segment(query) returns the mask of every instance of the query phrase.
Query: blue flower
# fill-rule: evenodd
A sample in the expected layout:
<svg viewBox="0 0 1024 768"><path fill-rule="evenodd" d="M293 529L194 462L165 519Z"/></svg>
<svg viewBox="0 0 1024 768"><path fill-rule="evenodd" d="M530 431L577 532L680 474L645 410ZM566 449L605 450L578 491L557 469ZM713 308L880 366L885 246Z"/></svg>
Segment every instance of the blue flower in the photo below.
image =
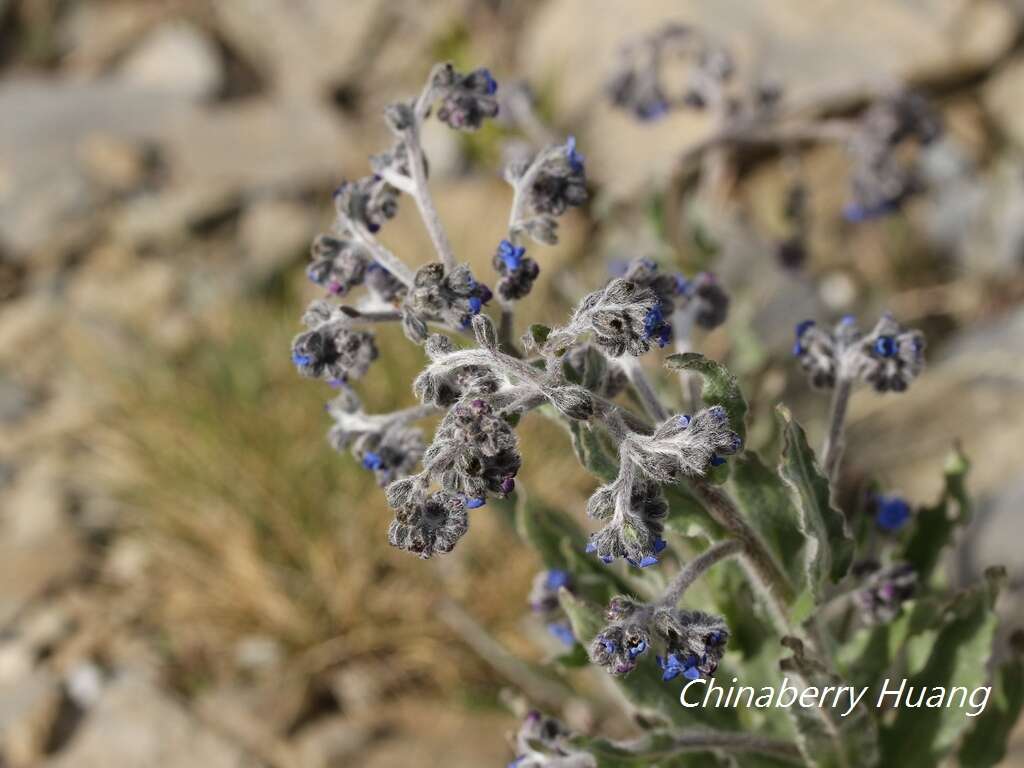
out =
<svg viewBox="0 0 1024 768"><path fill-rule="evenodd" d="M308 366L312 361L312 357L296 351L292 353L292 361L297 366Z"/></svg>
<svg viewBox="0 0 1024 768"><path fill-rule="evenodd" d="M499 244L498 251L499 256L510 271L518 270L522 263L522 259L525 254L525 247L519 246L514 246L510 241L502 239Z"/></svg>
<svg viewBox="0 0 1024 768"><path fill-rule="evenodd" d="M654 305L647 313L644 320L644 330L643 335L645 339L655 339L660 347L664 347L671 338L671 325L665 322L663 312L661 305Z"/></svg>
<svg viewBox="0 0 1024 768"><path fill-rule="evenodd" d="M676 274L674 277L675 284L674 285L674 290L677 295L684 295L689 291L691 283L681 274Z"/></svg>
<svg viewBox="0 0 1024 768"><path fill-rule="evenodd" d="M657 656L657 661L660 667L664 670L662 680L668 681L673 679L681 674L689 680L695 680L700 678L700 672L698 668L699 660L696 656L691 654L684 659L672 652L665 660Z"/></svg>
<svg viewBox="0 0 1024 768"><path fill-rule="evenodd" d="M476 509L481 507L486 504L486 499L482 497L471 498L473 497L464 499L464 504L467 509Z"/></svg>
<svg viewBox="0 0 1024 768"><path fill-rule="evenodd" d="M801 342L801 340L806 331L815 325L815 320L805 320L795 325L795 334L796 340L793 349L793 354L798 357L804 354L805 350Z"/></svg>
<svg viewBox="0 0 1024 768"><path fill-rule="evenodd" d="M714 467L720 466L726 463L725 459L717 455L713 455L710 460L710 466Z"/></svg>
<svg viewBox="0 0 1024 768"><path fill-rule="evenodd" d="M474 296L469 298L469 308L470 312L474 315L479 314L482 308L483 302L478 296Z"/></svg>
<svg viewBox="0 0 1024 768"><path fill-rule="evenodd" d="M545 587L553 591L569 584L571 577L567 571L558 569L553 569L548 571L545 581Z"/></svg>
<svg viewBox="0 0 1024 768"><path fill-rule="evenodd" d="M876 522L879 527L887 531L896 531L903 527L911 515L911 509L909 503L901 497L895 496L880 496L876 500Z"/></svg>
<svg viewBox="0 0 1024 768"><path fill-rule="evenodd" d="M662 99L650 101L638 105L635 111L638 118L645 121L652 121L658 119L666 114L669 106L666 100Z"/></svg>
<svg viewBox="0 0 1024 768"><path fill-rule="evenodd" d="M487 95L492 95L498 90L498 84L488 69L484 68L479 70L479 71L485 82L485 91Z"/></svg>
<svg viewBox="0 0 1024 768"><path fill-rule="evenodd" d="M584 156L576 150L576 141L574 136L569 136L566 142L566 156L571 169L575 173L581 173L584 169Z"/></svg>
<svg viewBox="0 0 1024 768"><path fill-rule="evenodd" d="M901 201L898 197L893 199L883 201L875 205L865 206L858 203L852 202L846 205L843 210L843 215L846 220L852 223L857 223L881 217L895 212L899 209Z"/></svg>
<svg viewBox="0 0 1024 768"><path fill-rule="evenodd" d="M548 632L564 644L568 646L574 645L576 641L573 633L569 625L563 622L557 623L549 623L547 626Z"/></svg>
<svg viewBox="0 0 1024 768"><path fill-rule="evenodd" d="M378 453L370 451L365 454L362 460L363 467L369 470L379 470L383 465L383 461L381 457Z"/></svg>
<svg viewBox="0 0 1024 768"><path fill-rule="evenodd" d="M874 347L875 352L882 357L887 358L892 357L898 353L898 345L894 336L882 335L875 340Z"/></svg>

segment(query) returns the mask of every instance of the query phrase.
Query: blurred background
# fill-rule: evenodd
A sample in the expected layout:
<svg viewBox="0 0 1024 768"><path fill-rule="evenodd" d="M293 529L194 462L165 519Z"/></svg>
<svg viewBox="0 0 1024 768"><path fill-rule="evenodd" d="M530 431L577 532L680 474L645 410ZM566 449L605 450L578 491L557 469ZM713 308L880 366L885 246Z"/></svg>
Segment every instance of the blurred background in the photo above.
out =
<svg viewBox="0 0 1024 768"><path fill-rule="evenodd" d="M974 464L969 482L981 509L951 560L953 579L970 579L992 562L1010 566L1012 582L1001 607L1010 625L1021 620L1024 388L1024 6L1010 0L926 0L665 2L441 0L0 0L0 766L97 766L484 766L511 759L506 737L516 724L499 691L529 687L529 670L501 654L539 661L552 654L551 639L527 614L526 595L538 563L497 509L473 513L473 530L452 556L424 563L386 545L387 507L370 474L326 445L328 388L295 375L288 348L305 304L319 293L303 278L309 243L333 219L330 193L340 180L367 174L367 156L390 143L379 113L387 101L416 93L436 59L490 68L504 90L526 81L537 100L532 134L502 120L471 136L433 128L425 136L434 194L457 253L485 276L512 197L499 172L509 141L576 134L594 190L589 207L566 218L558 247L537 250L544 274L519 317L556 323L579 296L603 283L614 260L652 254L688 273L712 263L733 297L731 321L698 344L741 372L757 425L785 400L818 438L827 398L809 393L788 354L795 321L857 313L868 325L882 308L928 333L930 369L905 396L854 398L848 472L923 503L939 493L943 457L957 438ZM711 130L707 118L688 112L645 125L610 107L601 92L623 43L669 20L699 25L732 47L741 70L772 78L823 115L856 116L873 97L910 84L942 110L947 135L921 159L929 190L897 216L856 225L843 221L847 164L842 148L807 146L794 160L763 149L744 154L728 188L728 227L703 210L682 157ZM520 429L525 458L520 486L538 500L581 512L594 483L577 465L564 432L533 418ZM372 411L408 404L422 356L396 332L381 333L382 358L358 387ZM796 173L809 192L810 224L803 264L780 262L785 192ZM382 239L412 265L433 258L413 205L406 204Z"/></svg>

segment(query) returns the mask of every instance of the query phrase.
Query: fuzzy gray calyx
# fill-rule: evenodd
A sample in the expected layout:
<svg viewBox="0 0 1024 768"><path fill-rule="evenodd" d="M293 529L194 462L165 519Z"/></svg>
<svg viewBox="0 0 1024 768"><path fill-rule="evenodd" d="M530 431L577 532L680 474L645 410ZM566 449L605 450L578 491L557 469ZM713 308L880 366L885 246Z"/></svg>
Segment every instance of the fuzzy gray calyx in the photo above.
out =
<svg viewBox="0 0 1024 768"><path fill-rule="evenodd" d="M429 87L440 96L441 102L437 110L437 118L455 130L474 131L479 129L485 119L492 118L498 114L499 104L495 95L498 85L488 70L481 68L465 74L457 72L451 63L445 63L435 68Z"/></svg>
<svg viewBox="0 0 1024 768"><path fill-rule="evenodd" d="M618 480L597 490L588 501L587 515L600 519L612 518L603 528L591 535L585 550L608 563L620 557L637 567L645 567L657 563L657 557L666 545L662 537L664 529L664 521L668 513L668 505L656 484L642 480L631 481L627 490L625 486L628 480L620 476Z"/></svg>
<svg viewBox="0 0 1024 768"><path fill-rule="evenodd" d="M878 392L905 391L924 368L925 339L920 331L903 329L890 315L884 315L869 334L862 334L851 317L842 318L831 333L811 321L804 321L797 326L794 352L808 376L811 385L817 388L830 388L835 386L838 379L859 380L872 385Z"/></svg>
<svg viewBox="0 0 1024 768"><path fill-rule="evenodd" d="M462 499L443 491L437 491L429 495L411 498L396 509L395 516L388 529L388 541L393 546L416 554L423 559L428 559L435 554L445 554L453 550L458 541L468 530L468 514Z"/></svg>
<svg viewBox="0 0 1024 768"><path fill-rule="evenodd" d="M471 504L481 504L488 495L507 496L514 487L514 479L521 465L517 439L509 423L495 413L489 404L482 398L465 398L451 407L439 426L432 443L424 455L424 470L448 492L469 499Z"/></svg>
<svg viewBox="0 0 1024 768"><path fill-rule="evenodd" d="M551 353L566 349L583 333L591 332L597 345L610 356L617 357L627 354L638 357L649 350L659 328L652 327L650 320L655 316L661 317L661 303L657 294L652 290L622 278L612 280L606 287L585 297L577 307L568 325L552 331L544 346L544 351Z"/></svg>
<svg viewBox="0 0 1024 768"><path fill-rule="evenodd" d="M912 566L906 563L901 563L882 569L876 564L872 563L866 567L862 566L860 570L876 569L867 578L863 586L855 593L854 598L866 623L871 624L878 624L891 622L901 614L903 604L914 596L917 588L917 575Z"/></svg>
<svg viewBox="0 0 1024 768"><path fill-rule="evenodd" d="M368 331L353 328L348 318L339 310L322 300L316 300L310 304L302 320L309 330L298 335L292 341L292 359L301 375L313 378L318 378L341 383L364 376L370 365L378 356L373 334Z"/></svg>
<svg viewBox="0 0 1024 768"><path fill-rule="evenodd" d="M446 407L454 404L464 397L475 396L488 396L498 391L504 382L503 377L492 366L474 362L435 367L429 366L417 376L413 384L413 391L421 402ZM426 340L425 349L429 357L435 361L455 353L455 349L448 337L438 334L433 334Z"/></svg>
<svg viewBox="0 0 1024 768"><path fill-rule="evenodd" d="M343 182L334 192L334 201L339 216L342 221L354 222L372 233L376 232L389 220L397 214L399 190L388 183L379 175L375 174L350 182Z"/></svg>
<svg viewBox="0 0 1024 768"><path fill-rule="evenodd" d="M468 329L472 320L492 298L492 292L487 286L476 281L467 265L461 264L448 272L440 261L424 265L416 271L413 283L405 302L406 310L424 321L437 321L454 328Z"/></svg>

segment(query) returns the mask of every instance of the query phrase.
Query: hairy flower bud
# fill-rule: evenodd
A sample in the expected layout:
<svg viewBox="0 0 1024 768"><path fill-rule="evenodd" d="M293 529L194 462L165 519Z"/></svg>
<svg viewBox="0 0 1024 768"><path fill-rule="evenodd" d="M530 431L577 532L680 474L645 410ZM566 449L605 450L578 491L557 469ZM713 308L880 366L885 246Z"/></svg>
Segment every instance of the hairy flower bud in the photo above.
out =
<svg viewBox="0 0 1024 768"><path fill-rule="evenodd" d="M536 261L525 255L526 249L521 246L517 246L508 240L501 240L492 261L493 266L501 277L497 287L498 294L506 301L519 300L528 295L540 271L539 266Z"/></svg>
<svg viewBox="0 0 1024 768"><path fill-rule="evenodd" d="M588 502L587 513L593 517L611 518L607 525L590 536L586 551L595 554L608 564L618 557L622 557L635 567L647 567L658 562L657 556L666 548L662 537L668 506L656 484L640 480L633 482L626 491L626 481L620 478L616 482L598 489Z"/></svg>
<svg viewBox="0 0 1024 768"><path fill-rule="evenodd" d="M655 611L652 620L653 632L662 639L668 651L667 656L663 659L659 657L658 662L664 671L663 679L667 681L681 675L691 680L702 676L707 677L714 674L722 658L729 635L727 623L722 618L697 611L663 608Z"/></svg>
<svg viewBox="0 0 1024 768"><path fill-rule="evenodd" d="M311 262L306 271L307 275L312 282L323 287L330 293L336 295L343 295L364 282L367 268L372 262L365 248L354 242L322 233L314 241L311 247Z"/></svg>
<svg viewBox="0 0 1024 768"><path fill-rule="evenodd" d="M644 623L617 623L607 626L596 635L589 648L589 655L592 662L603 667L612 675L624 675L636 668L639 658L649 650L651 645L651 637Z"/></svg>
<svg viewBox="0 0 1024 768"><path fill-rule="evenodd" d="M296 336L292 343L292 359L298 370L304 376L338 382L345 382L353 378L361 378L378 355L373 334L367 331L354 329L344 315L323 301L315 301L309 306L303 320L310 329Z"/></svg>
<svg viewBox="0 0 1024 768"><path fill-rule="evenodd" d="M468 516L465 505L458 497L439 491L422 498L413 498L396 510L395 518L389 526L388 539L392 546L417 554L424 560L435 554L449 553L468 529Z"/></svg>
<svg viewBox="0 0 1024 768"><path fill-rule="evenodd" d="M869 577L862 588L855 593L855 599L866 622L870 624L886 623L894 620L901 612L903 603L912 598L916 591L918 576L911 565L904 563L877 571Z"/></svg>
<svg viewBox="0 0 1024 768"><path fill-rule="evenodd" d="M487 286L474 280L468 265L459 265L447 273L443 264L435 262L423 266L415 273L413 285L406 299L406 306L409 311L421 318L443 322L452 327L468 329L473 319L492 298L492 292Z"/></svg>
<svg viewBox="0 0 1024 768"><path fill-rule="evenodd" d="M383 180L380 176L375 174L352 182L344 182L335 190L334 200L339 216L363 226L371 233L377 232L383 224L397 214L399 191Z"/></svg>
<svg viewBox="0 0 1024 768"><path fill-rule="evenodd" d="M496 117L499 110L498 102L495 96L498 85L487 69L478 69L466 74L459 73L449 64L445 64L435 73L433 85L441 93L441 103L437 111L437 118L452 128L467 131L477 130L482 124L484 119Z"/></svg>
<svg viewBox="0 0 1024 768"><path fill-rule="evenodd" d="M514 479L521 465L521 459L515 434L507 422L495 413L484 399L468 398L453 405L440 424L431 445L426 451L423 461L425 470L448 492L465 498L470 506L481 506L489 494L505 497L514 487Z"/></svg>

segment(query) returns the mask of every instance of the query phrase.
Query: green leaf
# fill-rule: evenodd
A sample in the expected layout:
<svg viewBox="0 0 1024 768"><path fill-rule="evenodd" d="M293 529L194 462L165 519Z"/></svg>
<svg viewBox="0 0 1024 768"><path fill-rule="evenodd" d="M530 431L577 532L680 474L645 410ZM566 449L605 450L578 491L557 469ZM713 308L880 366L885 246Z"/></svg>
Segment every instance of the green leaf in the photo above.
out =
<svg viewBox="0 0 1024 768"><path fill-rule="evenodd" d="M845 576L852 562L854 547L843 514L831 504L829 483L819 467L814 453L809 446L803 429L793 420L790 411L780 404L775 411L783 434L783 446L780 459L779 474L790 490L790 496L800 515L801 527L805 535L817 542L807 558L808 582L818 602L822 599L826 581L838 582Z"/></svg>
<svg viewBox="0 0 1024 768"><path fill-rule="evenodd" d="M948 692L954 687L964 687L969 694L986 682L986 668L991 653L997 622L993 607L998 578L990 575L987 584L977 586L956 596L945 612L944 623L939 631L924 668L907 680L907 686L919 690L925 687L930 695L935 687ZM970 723L963 709L956 707L902 707L896 709L896 717L882 732L883 764L926 768L940 764Z"/></svg>
<svg viewBox="0 0 1024 768"><path fill-rule="evenodd" d="M668 369L679 371L690 371L700 374L703 378L702 399L705 406L721 405L729 416L731 428L744 439L746 435L745 419L748 408L739 387L737 379L724 365L697 353L682 353L669 356L664 363Z"/></svg>
<svg viewBox="0 0 1024 768"><path fill-rule="evenodd" d="M602 438L602 434L588 423L574 420L561 419L570 433L573 447L582 465L589 471L605 483L611 482L618 476L618 464L607 440Z"/></svg>
<svg viewBox="0 0 1024 768"><path fill-rule="evenodd" d="M551 328L542 324L531 324L528 329L528 333L538 347L545 343L551 332Z"/></svg>
<svg viewBox="0 0 1024 768"><path fill-rule="evenodd" d="M668 731L656 730L625 743L618 743L605 739L579 735L571 739L572 747L585 751L596 759L598 768L721 768L729 764L721 760L710 751L681 747L678 738Z"/></svg>
<svg viewBox="0 0 1024 768"><path fill-rule="evenodd" d="M915 515L912 531L904 547L902 559L914 566L920 583L928 584L944 550L948 545L957 526L968 523L972 515L971 506L966 490L966 480L969 464L957 447L947 458L944 469L945 482L942 496L934 505L920 508Z"/></svg>
<svg viewBox="0 0 1024 768"><path fill-rule="evenodd" d="M662 490L669 505L669 513L666 520L666 528L687 537L695 537L702 536L710 540L718 540L724 538L726 534L725 529L709 515L705 506L692 492L687 485L664 486Z"/></svg>
<svg viewBox="0 0 1024 768"><path fill-rule="evenodd" d="M774 472L765 465L756 453L747 451L730 462L733 466L732 483L735 497L751 527L755 529L780 571L787 574L794 594L799 593L807 584L805 564L809 541L803 530L799 510L793 502L789 486Z"/></svg>
<svg viewBox="0 0 1024 768"><path fill-rule="evenodd" d="M1024 706L1024 662L1019 651L1012 658L1002 664L995 673L990 699L982 713L974 718L973 727L961 744L958 755L959 765L963 768L987 768L998 765L1006 755L1007 743Z"/></svg>
<svg viewBox="0 0 1024 768"><path fill-rule="evenodd" d="M866 768L879 764L879 742L877 725L863 699L851 713L843 717L848 703L830 700L819 706L802 707L799 703L786 710L796 728L801 752L810 764L822 768ZM821 688L847 684L826 670L821 661L805 655L802 642L791 637L783 639L783 643L793 651L793 655L781 660L780 667L784 672L794 672L811 687Z"/></svg>

